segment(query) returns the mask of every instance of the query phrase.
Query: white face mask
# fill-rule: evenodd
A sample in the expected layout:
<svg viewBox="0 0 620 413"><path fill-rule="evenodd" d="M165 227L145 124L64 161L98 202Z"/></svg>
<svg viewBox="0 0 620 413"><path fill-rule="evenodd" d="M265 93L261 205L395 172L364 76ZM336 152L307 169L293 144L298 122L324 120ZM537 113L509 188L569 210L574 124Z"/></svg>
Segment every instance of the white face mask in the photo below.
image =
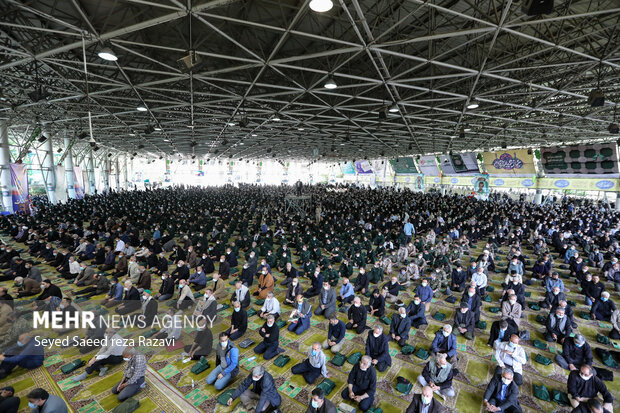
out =
<svg viewBox="0 0 620 413"><path fill-rule="evenodd" d="M359 303L355 303L354 306L356 307L360 307L361 304Z"/></svg>
<svg viewBox="0 0 620 413"><path fill-rule="evenodd" d="M431 398L429 397L421 396L421 398L423 405L427 405L430 404L431 400Z"/></svg>
<svg viewBox="0 0 620 413"><path fill-rule="evenodd" d="M510 304L514 305L516 302L516 300L509 300Z"/></svg>
<svg viewBox="0 0 620 413"><path fill-rule="evenodd" d="M223 341L225 342L220 342L222 348L226 348L228 344L228 341Z"/></svg>
<svg viewBox="0 0 620 413"><path fill-rule="evenodd" d="M513 381L505 378L502 378L502 382L506 385L508 385Z"/></svg>
<svg viewBox="0 0 620 413"><path fill-rule="evenodd" d="M445 331L443 331L444 338L445 337L447 337L451 334Z"/></svg>
<svg viewBox="0 0 620 413"><path fill-rule="evenodd" d="M377 338L382 334L380 333L373 333L373 335L376 339Z"/></svg>
<svg viewBox="0 0 620 413"><path fill-rule="evenodd" d="M123 360L127 362L131 360L130 358L125 358L124 356Z"/></svg>
<svg viewBox="0 0 620 413"><path fill-rule="evenodd" d="M580 373L580 376L583 380L587 381L593 376L584 376L584 375Z"/></svg>
<svg viewBox="0 0 620 413"><path fill-rule="evenodd" d="M252 380L255 381L255 382L260 380L260 377L257 378L257 377L252 376Z"/></svg>

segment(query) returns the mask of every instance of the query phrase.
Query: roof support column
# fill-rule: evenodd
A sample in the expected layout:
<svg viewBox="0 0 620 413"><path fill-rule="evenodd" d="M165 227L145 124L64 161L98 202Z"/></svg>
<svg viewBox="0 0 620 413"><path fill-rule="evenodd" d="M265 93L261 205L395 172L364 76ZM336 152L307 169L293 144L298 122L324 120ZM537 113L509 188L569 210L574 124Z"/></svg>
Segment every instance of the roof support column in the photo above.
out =
<svg viewBox="0 0 620 413"><path fill-rule="evenodd" d="M71 140L68 136L67 130L64 130L64 140L65 150L67 151L65 159L65 169L67 188L67 194L69 199L76 199L75 184L75 173L72 153Z"/></svg>
<svg viewBox="0 0 620 413"><path fill-rule="evenodd" d="M12 185L10 167L10 153L9 148L8 127L5 120L0 120L0 189L2 193L2 197L3 211L13 213L12 190Z"/></svg>
<svg viewBox="0 0 620 413"><path fill-rule="evenodd" d="M43 165L41 165L42 173L44 177L48 199L52 204L56 204L57 202L55 191L56 187L56 178L54 162L54 157L53 144L51 134L47 128L43 132L47 139L44 144L42 149L44 150L45 154L43 162Z"/></svg>
<svg viewBox="0 0 620 413"><path fill-rule="evenodd" d="M96 184L94 164L95 164L94 159L93 150L91 149L93 148L89 149L89 155L87 163L87 171L89 183L90 190L90 194L93 195L96 193Z"/></svg>

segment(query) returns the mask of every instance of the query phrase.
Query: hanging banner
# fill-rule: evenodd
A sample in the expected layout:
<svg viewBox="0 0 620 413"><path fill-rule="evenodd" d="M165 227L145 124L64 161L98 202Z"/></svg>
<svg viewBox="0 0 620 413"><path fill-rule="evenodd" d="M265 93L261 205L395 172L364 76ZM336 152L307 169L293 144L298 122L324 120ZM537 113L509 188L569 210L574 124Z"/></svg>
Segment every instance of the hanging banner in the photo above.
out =
<svg viewBox="0 0 620 413"><path fill-rule="evenodd" d="M608 177L619 177L617 144L614 142L610 143L605 143L586 145L576 145L560 148L555 147L551 148L541 148L541 161L545 174L552 176L573 176L577 177L583 175L602 175Z"/></svg>
<svg viewBox="0 0 620 413"><path fill-rule="evenodd" d="M88 173L88 171L84 170L82 170L82 182L84 183L88 183L88 185L84 184L82 188L84 193L85 194L91 194L91 190L89 178Z"/></svg>
<svg viewBox="0 0 620 413"><path fill-rule="evenodd" d="M397 158L399 159L390 160L390 164L393 169L395 174L401 175L406 174L417 174L417 169L413 160L413 158L409 157Z"/></svg>
<svg viewBox="0 0 620 413"><path fill-rule="evenodd" d="M83 199L84 195L84 181L83 176L82 169L83 168L75 166L74 169L75 180L74 185L76 195L76 199Z"/></svg>
<svg viewBox="0 0 620 413"><path fill-rule="evenodd" d="M65 167L61 165L57 165L55 168L56 182L55 193L57 201L63 203L67 202L67 195L66 180Z"/></svg>
<svg viewBox="0 0 620 413"><path fill-rule="evenodd" d="M437 165L435 155L426 155L420 157L418 163L420 172L427 176L439 176L439 169Z"/></svg>
<svg viewBox="0 0 620 413"><path fill-rule="evenodd" d="M527 176L534 175L536 172L533 160L533 155L528 153L528 149L514 149L495 152L483 152L483 162L487 171L490 175L501 174L510 174L516 176Z"/></svg>
<svg viewBox="0 0 620 413"><path fill-rule="evenodd" d="M486 200L489 196L489 174L476 174L474 182L474 196L478 199L482 199Z"/></svg>
<svg viewBox="0 0 620 413"><path fill-rule="evenodd" d="M354 175L355 173L355 168L352 162L343 162L341 165L342 173L345 175Z"/></svg>
<svg viewBox="0 0 620 413"><path fill-rule="evenodd" d="M12 189L12 200L14 213L29 213L30 209L29 190L27 172L27 166L24 164L17 164L11 163L10 166Z"/></svg>
<svg viewBox="0 0 620 413"><path fill-rule="evenodd" d="M365 160L355 161L355 171L359 174L370 174L372 173L372 169L370 164L369 161Z"/></svg>
<svg viewBox="0 0 620 413"><path fill-rule="evenodd" d="M478 166L476 159L476 155L473 153L464 153L462 154L440 155L440 163L443 175L453 175L462 174L473 175L480 172Z"/></svg>

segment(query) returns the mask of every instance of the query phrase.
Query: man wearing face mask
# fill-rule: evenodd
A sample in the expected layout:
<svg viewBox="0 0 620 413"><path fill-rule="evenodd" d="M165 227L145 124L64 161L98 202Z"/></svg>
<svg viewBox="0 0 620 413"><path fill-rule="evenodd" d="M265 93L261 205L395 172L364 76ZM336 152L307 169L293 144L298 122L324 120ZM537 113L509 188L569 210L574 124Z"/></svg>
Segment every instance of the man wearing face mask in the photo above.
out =
<svg viewBox="0 0 620 413"><path fill-rule="evenodd" d="M325 318L328 319L336 312L336 292L331 287L328 281L323 281L323 287L319 295L319 300L318 305L314 313L316 315L324 315Z"/></svg>
<svg viewBox="0 0 620 413"><path fill-rule="evenodd" d="M362 267L364 266L360 267L359 272L354 284L354 290L356 293L365 294L368 289L369 283L369 278L364 267Z"/></svg>
<svg viewBox="0 0 620 413"><path fill-rule="evenodd" d="M310 326L310 319L312 315L312 311L311 306L305 298L301 294L297 296L295 309L291 313L289 319L290 323L288 327L288 331L295 332L298 336L304 333Z"/></svg>
<svg viewBox="0 0 620 413"><path fill-rule="evenodd" d="M435 333L435 337L431 345L431 354L445 353L449 356L452 363L456 363L457 359L457 351L456 346L457 342L456 337L452 332L452 326L446 323L443 328L439 330Z"/></svg>
<svg viewBox="0 0 620 413"><path fill-rule="evenodd" d="M348 376L347 387L341 393L343 400L350 400L358 403L360 410L366 411L371 407L374 402L376 387L376 370L371 366L372 358L366 355L352 368Z"/></svg>
<svg viewBox="0 0 620 413"><path fill-rule="evenodd" d="M279 340L279 328L275 323L275 317L272 315L268 315L264 324L259 330L259 334L263 337L263 341L257 345L254 349L255 354L263 354L263 359L268 360L274 357L285 350L278 348Z"/></svg>
<svg viewBox="0 0 620 413"><path fill-rule="evenodd" d="M430 305L434 294L432 289L429 285L428 279L423 279L421 285L418 285L415 291L415 295L418 296L425 307L425 311L428 312L430 309Z"/></svg>
<svg viewBox="0 0 620 413"><path fill-rule="evenodd" d="M239 368L238 364L239 358L239 350L229 338L228 332L223 332L219 334L219 343L216 349L216 366L206 378L206 382L209 386L213 384L216 390L222 390L239 372Z"/></svg>
<svg viewBox="0 0 620 413"><path fill-rule="evenodd" d="M345 323L337 318L336 314L331 314L329 321L329 325L327 334L327 338L322 344L322 349L330 349L333 353L337 353L341 350L344 343L344 339L346 331Z"/></svg>
<svg viewBox="0 0 620 413"><path fill-rule="evenodd" d="M319 376L323 375L326 378L331 377L327 370L326 363L326 358L321 348L321 344L318 342L314 342L308 352L308 358L302 362L293 366L290 371L294 374L302 374L307 384L313 384Z"/></svg>
<svg viewBox="0 0 620 413"><path fill-rule="evenodd" d="M115 306L121 303L124 291L123 285L119 282L117 277L112 277L110 284L110 288L108 293L104 299L102 303L107 308Z"/></svg>
<svg viewBox="0 0 620 413"><path fill-rule="evenodd" d="M116 313L121 315L128 314L140 308L141 302L140 295L138 291L133 285L131 281L127 280L124 284L124 294L122 302L118 305L116 309Z"/></svg>
<svg viewBox="0 0 620 413"><path fill-rule="evenodd" d="M138 393L141 389L145 387L145 375L147 367L146 359L144 355L132 348L128 347L123 352L123 360L128 364L126 364L123 376L120 382L111 389L112 393L118 395L117 398L120 403Z"/></svg>
<svg viewBox="0 0 620 413"><path fill-rule="evenodd" d="M45 390L41 388L35 388L29 392L27 396L28 402L28 406L34 413L68 413L68 409L66 404L63 399L55 395L51 395Z"/></svg>
<svg viewBox="0 0 620 413"><path fill-rule="evenodd" d="M610 300L610 293L606 291L602 291L600 300L596 300L592 306L591 312L591 316L592 320L609 321L611 320L611 316L616 309L616 306L614 302Z"/></svg>
<svg viewBox="0 0 620 413"><path fill-rule="evenodd" d="M455 312L454 327L461 335L463 335L466 339L470 340L474 338L474 331L475 325L474 314L469 310L466 302L461 302L460 311Z"/></svg>
<svg viewBox="0 0 620 413"><path fill-rule="evenodd" d="M25 368L29 370L39 367L43 364L44 354L44 347L28 333L24 333L20 335L16 345L5 350L4 353L0 354L0 379L7 377L13 370L17 366Z"/></svg>
<svg viewBox="0 0 620 413"><path fill-rule="evenodd" d="M397 313L393 314L392 319L390 326L390 339L395 341L401 346L406 345L409 337L409 331L411 327L411 321L407 316L407 312L405 306L400 306Z"/></svg>
<svg viewBox="0 0 620 413"><path fill-rule="evenodd" d="M303 290L298 278L294 277L288 285L286 295L284 300L284 304L293 305L295 304L297 296L302 295L303 297Z"/></svg>
<svg viewBox="0 0 620 413"><path fill-rule="evenodd" d="M254 278L255 273L250 267L248 263L247 262L243 264L243 265L241 273L239 276L239 280L241 280L243 284L247 286L248 288L252 286Z"/></svg>
<svg viewBox="0 0 620 413"><path fill-rule="evenodd" d="M230 274L230 265L226 260L224 255L220 255L220 262L218 272L221 278L224 280L228 279L228 278Z"/></svg>
<svg viewBox="0 0 620 413"><path fill-rule="evenodd" d="M167 272L163 272L161 276L162 280L162 284L161 285L158 294L154 297L161 301L165 301L173 297L174 293L174 289L175 285L173 280Z"/></svg>
<svg viewBox="0 0 620 413"><path fill-rule="evenodd" d="M523 374L522 366L527 362L525 351L522 346L519 345L519 336L516 334L512 334L508 342L502 342L497 345L495 355L498 365L495 372L496 376L500 374L502 370L507 369L513 370L514 382L519 387L523 382L522 374Z"/></svg>
<svg viewBox="0 0 620 413"><path fill-rule="evenodd" d="M234 303L234 301L239 301L242 308L246 308L250 305L251 301L249 289L238 279L235 284L235 289L231 297L231 303ZM218 283L225 283L220 279L218 279Z"/></svg>
<svg viewBox="0 0 620 413"><path fill-rule="evenodd" d="M311 399L306 413L338 413L336 406L329 400L325 396L324 391L320 388L315 388L311 394Z"/></svg>
<svg viewBox="0 0 620 413"><path fill-rule="evenodd" d="M546 326L545 339L549 342L557 341L558 343L562 344L565 338L571 335L572 327L570 321L565 315L564 309L560 307L557 307L555 313L550 313L547 319Z"/></svg>
<svg viewBox="0 0 620 413"><path fill-rule="evenodd" d="M470 312L473 314L474 323L478 322L480 318L481 298L479 294L476 294L476 288L472 284L464 292L461 300L461 304L465 303Z"/></svg>
<svg viewBox="0 0 620 413"><path fill-rule="evenodd" d="M361 334L366 329L367 315L367 311L365 307L361 305L361 298L356 296L353 301L353 305L349 307L348 314L348 322L345 328L354 330L357 334Z"/></svg>
<svg viewBox="0 0 620 413"><path fill-rule="evenodd" d="M566 296L561 290L559 286L555 286L550 292L546 292L545 300L539 304L543 308L547 308L556 307L561 300L566 300Z"/></svg>
<svg viewBox="0 0 620 413"><path fill-rule="evenodd" d="M408 407L405 413L440 413L443 409L442 405L435 399L433 397L433 391L430 386L423 386L421 394L414 394L412 401Z"/></svg>
<svg viewBox="0 0 620 413"><path fill-rule="evenodd" d="M428 324L425 315L425 307L422 303L421 298L416 294L413 299L406 308L407 315L411 323L411 327L418 328L422 325Z"/></svg>
<svg viewBox="0 0 620 413"><path fill-rule="evenodd" d="M372 331L369 331L366 342L366 350L365 348L366 355L371 357L373 366L380 372L387 370L391 365L391 357L389 353L389 339L383 332L383 328L379 325L375 325Z"/></svg>
<svg viewBox="0 0 620 413"><path fill-rule="evenodd" d="M349 278L345 276L343 279L343 283L340 289L340 292L337 298L340 304L344 305L352 302L354 298L354 289L350 282Z"/></svg>
<svg viewBox="0 0 620 413"><path fill-rule="evenodd" d="M258 283L258 287L257 291L253 293L254 296L258 296L258 300L259 299L265 300L270 292L274 292L273 291L275 284L274 279L270 272L265 269L263 269L259 278Z"/></svg>
<svg viewBox="0 0 620 413"><path fill-rule="evenodd" d="M387 290L386 299L389 303L394 303L399 300L398 299L398 295L400 290L400 285L396 276L392 276L390 282L387 283L383 285L383 290Z"/></svg>
<svg viewBox="0 0 620 413"><path fill-rule="evenodd" d="M583 404L585 405L589 400L599 397L603 399L603 408L610 412L614 412L613 405L614 399L604 383L601 379L593 375L591 366L584 364L577 370L570 371L567 383L567 391L569 400L573 408L575 409Z"/></svg>
<svg viewBox="0 0 620 413"><path fill-rule="evenodd" d="M519 413L523 412L518 400L519 391L518 387L513 381L513 372L509 369L504 369L501 375L495 374L488 385L484 394L484 406L486 411L491 413L498 412Z"/></svg>
<svg viewBox="0 0 620 413"><path fill-rule="evenodd" d="M86 367L84 372L72 378L75 382L83 380L89 375L96 371L99 371L99 376L104 376L109 367L105 366L120 364L123 360L123 353L125 350L122 337L112 328L107 328L105 335L107 339L103 344L95 356L91 358Z"/></svg>
<svg viewBox="0 0 620 413"><path fill-rule="evenodd" d="M566 338L562 346L562 354L557 354L555 357L555 361L563 368L571 371L579 369L583 364L592 366L593 356L591 348L583 335L578 334L573 337ZM594 369L592 373L597 373Z"/></svg>
<svg viewBox="0 0 620 413"><path fill-rule="evenodd" d="M196 329L197 327L197 333L192 344L184 346L184 352L188 354L186 355L193 360L198 360L202 357L208 357L210 354L213 347L213 336L210 328L208 328L206 319L201 317L197 319ZM179 319L169 322L179 322Z"/></svg>
<svg viewBox="0 0 620 413"><path fill-rule="evenodd" d="M175 284L180 283L181 280L185 280L185 281L189 279L190 274L188 266L186 265L184 261L180 260L177 264L175 269L170 273L171 278L173 279Z"/></svg>
<svg viewBox="0 0 620 413"><path fill-rule="evenodd" d="M176 309L184 310L193 306L195 302L195 298L191 289L187 284L186 280L183 279L179 281L178 290L179 288L179 297L175 304L173 303L170 305L176 305Z"/></svg>
<svg viewBox="0 0 620 413"><path fill-rule="evenodd" d="M227 331L228 334L231 340L236 340L244 335L247 329L247 324L248 318L246 310L241 307L241 303L238 301L233 301L233 311L231 319L231 327Z"/></svg>
<svg viewBox="0 0 620 413"><path fill-rule="evenodd" d="M254 411L257 413L261 413L270 409L277 409L281 403L281 398L277 390L273 377L265 370L263 366L259 365L254 367L250 375L242 382L229 399L227 403L229 407L236 398L240 398L244 409L248 411Z"/></svg>
<svg viewBox="0 0 620 413"><path fill-rule="evenodd" d="M444 353L437 353L425 366L421 374L418 376L417 381L423 386L429 386L433 392L441 396L445 402L446 397L455 397L455 392L452 386L452 382L454 373L452 364L447 361L447 355Z"/></svg>

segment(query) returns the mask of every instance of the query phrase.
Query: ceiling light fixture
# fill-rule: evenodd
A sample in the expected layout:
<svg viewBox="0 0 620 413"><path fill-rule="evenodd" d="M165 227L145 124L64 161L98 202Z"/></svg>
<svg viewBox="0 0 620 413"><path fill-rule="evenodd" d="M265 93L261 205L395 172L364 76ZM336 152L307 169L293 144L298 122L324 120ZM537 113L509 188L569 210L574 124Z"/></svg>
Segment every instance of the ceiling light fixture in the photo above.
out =
<svg viewBox="0 0 620 413"><path fill-rule="evenodd" d="M298 128L298 131L302 131L306 130L302 127Z"/></svg>
<svg viewBox="0 0 620 413"><path fill-rule="evenodd" d="M309 6L313 11L323 13L321 12L326 12L332 9L333 5L333 4L332 0L311 0Z"/></svg>
<svg viewBox="0 0 620 413"><path fill-rule="evenodd" d="M156 131L160 131L163 130L159 127L155 127L154 130Z"/></svg>
<svg viewBox="0 0 620 413"><path fill-rule="evenodd" d="M391 113L395 113L399 112L399 108L397 104L395 103L394 103L389 107L388 111Z"/></svg>
<svg viewBox="0 0 620 413"><path fill-rule="evenodd" d="M274 114L274 116L272 118L273 121L279 121L281 120L278 114Z"/></svg>
<svg viewBox="0 0 620 413"><path fill-rule="evenodd" d="M138 106L136 109L138 110L136 111L145 112L148 110L145 106L140 105L142 106Z"/></svg>
<svg viewBox="0 0 620 413"><path fill-rule="evenodd" d="M119 59L118 58L112 49L108 47L105 47L98 52L98 56L102 59L108 61L116 61Z"/></svg>
<svg viewBox="0 0 620 413"><path fill-rule="evenodd" d="M475 109L479 107L479 104L475 103L476 102L471 102L468 106L467 104L467 109Z"/></svg>
<svg viewBox="0 0 620 413"><path fill-rule="evenodd" d="M252 137L257 137L257 134L251 134Z"/></svg>
<svg viewBox="0 0 620 413"><path fill-rule="evenodd" d="M337 85L333 77L331 76L329 76L326 80L324 87L327 89L333 89L337 88Z"/></svg>

